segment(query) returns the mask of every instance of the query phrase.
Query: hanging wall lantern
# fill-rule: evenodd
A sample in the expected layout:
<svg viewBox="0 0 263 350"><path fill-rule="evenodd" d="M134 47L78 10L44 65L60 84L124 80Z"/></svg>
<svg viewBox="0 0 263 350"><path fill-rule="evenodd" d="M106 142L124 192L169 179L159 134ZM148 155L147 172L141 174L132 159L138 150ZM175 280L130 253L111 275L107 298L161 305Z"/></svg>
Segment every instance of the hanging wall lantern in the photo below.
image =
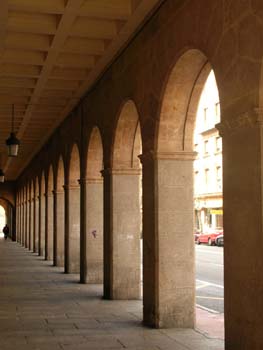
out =
<svg viewBox="0 0 263 350"><path fill-rule="evenodd" d="M4 173L2 169L0 169L0 183L3 183L4 181Z"/></svg>
<svg viewBox="0 0 263 350"><path fill-rule="evenodd" d="M16 137L14 130L14 105L12 105L12 121L10 137L6 140L6 144L8 148L8 156L12 157L16 157L17 156L20 143L20 142Z"/></svg>

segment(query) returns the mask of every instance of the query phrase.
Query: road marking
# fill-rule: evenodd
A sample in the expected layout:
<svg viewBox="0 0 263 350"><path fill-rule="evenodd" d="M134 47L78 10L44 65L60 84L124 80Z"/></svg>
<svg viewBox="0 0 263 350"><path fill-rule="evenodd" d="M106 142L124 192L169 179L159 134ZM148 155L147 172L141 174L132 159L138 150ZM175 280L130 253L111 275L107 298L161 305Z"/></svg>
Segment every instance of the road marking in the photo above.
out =
<svg viewBox="0 0 263 350"><path fill-rule="evenodd" d="M196 249L196 252L199 253L199 252L203 253L207 253L211 254L218 255L222 256L224 254L217 252L213 251L205 250Z"/></svg>
<svg viewBox="0 0 263 350"><path fill-rule="evenodd" d="M203 306L199 304L196 304L197 307L204 310L209 312L212 313L216 314L220 314L221 313L217 311Z"/></svg>
<svg viewBox="0 0 263 350"><path fill-rule="evenodd" d="M209 283L209 285L223 289L224 289L224 286L208 282L209 281L205 281L197 279L195 280L200 283L205 284Z"/></svg>
<svg viewBox="0 0 263 350"><path fill-rule="evenodd" d="M208 283L204 283L203 285L195 287L197 288L195 289L199 289L207 287L211 284Z"/></svg>
<svg viewBox="0 0 263 350"><path fill-rule="evenodd" d="M200 264L209 265L207 264L221 267L225 266L222 264L214 263L210 261L206 261L198 259L197 258L197 262Z"/></svg>
<svg viewBox="0 0 263 350"><path fill-rule="evenodd" d="M206 299L217 300L224 300L224 298L220 297L212 297L200 296L196 296L196 298Z"/></svg>

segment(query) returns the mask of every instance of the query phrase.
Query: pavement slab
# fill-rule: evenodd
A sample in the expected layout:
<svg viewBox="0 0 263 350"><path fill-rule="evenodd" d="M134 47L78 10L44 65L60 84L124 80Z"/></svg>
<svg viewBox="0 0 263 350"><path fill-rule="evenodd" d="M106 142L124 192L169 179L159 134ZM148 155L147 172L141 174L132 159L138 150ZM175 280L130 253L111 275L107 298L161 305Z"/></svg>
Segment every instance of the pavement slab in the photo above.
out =
<svg viewBox="0 0 263 350"><path fill-rule="evenodd" d="M156 350L224 350L224 345L221 319L202 310L197 311L201 321L196 330L186 329L153 329L142 326L142 301L111 301L102 299L102 293L103 289L101 285L82 284L78 283L80 277L76 274L64 274L62 268L52 266L52 262L47 261L26 249L22 247L17 243L0 239L0 350L7 350L99 350L103 349ZM215 324L219 325L220 331L214 331ZM215 323L211 327L211 321Z"/></svg>

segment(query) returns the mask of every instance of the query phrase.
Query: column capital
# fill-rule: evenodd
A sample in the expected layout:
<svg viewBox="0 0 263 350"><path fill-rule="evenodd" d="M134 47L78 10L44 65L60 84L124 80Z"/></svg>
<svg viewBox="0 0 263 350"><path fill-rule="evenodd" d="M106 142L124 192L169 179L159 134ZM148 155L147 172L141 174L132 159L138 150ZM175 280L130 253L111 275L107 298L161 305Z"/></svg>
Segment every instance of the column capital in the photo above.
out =
<svg viewBox="0 0 263 350"><path fill-rule="evenodd" d="M103 176L99 177L87 178L86 183L87 184L102 184L103 182Z"/></svg>
<svg viewBox="0 0 263 350"><path fill-rule="evenodd" d="M77 184L66 184L68 185L63 185L64 190L71 190L78 189L81 187Z"/></svg>
<svg viewBox="0 0 263 350"><path fill-rule="evenodd" d="M254 108L250 110L240 114L239 115L235 117L231 117L226 120L216 124L216 128L217 128L221 137L228 135L232 135L232 134L237 132L240 130L253 127L256 125L263 125L263 109L259 108Z"/></svg>
<svg viewBox="0 0 263 350"><path fill-rule="evenodd" d="M59 189L55 190L52 191L53 195L55 195L64 194L64 193L63 189L57 190Z"/></svg>
<svg viewBox="0 0 263 350"><path fill-rule="evenodd" d="M140 175L141 173L141 169L135 168L118 168L120 169L114 168L109 168L102 170L101 173L103 177L110 175ZM101 181L102 181L102 179L98 179ZM94 179L89 179L92 180Z"/></svg>

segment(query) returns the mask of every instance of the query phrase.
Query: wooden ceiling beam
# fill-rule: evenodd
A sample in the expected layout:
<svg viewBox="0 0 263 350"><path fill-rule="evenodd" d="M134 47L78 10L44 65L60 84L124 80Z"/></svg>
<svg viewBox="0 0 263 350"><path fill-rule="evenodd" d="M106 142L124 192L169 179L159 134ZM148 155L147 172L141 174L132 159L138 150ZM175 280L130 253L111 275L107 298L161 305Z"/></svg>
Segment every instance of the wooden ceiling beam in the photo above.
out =
<svg viewBox="0 0 263 350"><path fill-rule="evenodd" d="M89 69L94 67L95 63L96 60L94 56L88 56L72 54L67 54L63 53L58 56L56 63L57 66L63 68L74 68L72 67L80 68Z"/></svg>
<svg viewBox="0 0 263 350"><path fill-rule="evenodd" d="M8 25L8 30L12 32L16 32L36 34L45 34L54 35L56 32L59 19L57 15L49 15L36 13L30 14L32 13L9 12Z"/></svg>
<svg viewBox="0 0 263 350"><path fill-rule="evenodd" d="M78 17L74 24L73 25L71 31L71 36L84 37L84 38L95 39L106 39L110 40L114 38L118 33L118 26L116 21L108 20L98 20L90 19L83 17Z"/></svg>
<svg viewBox="0 0 263 350"><path fill-rule="evenodd" d="M53 37L53 35L43 34L22 33L14 32L9 32L7 35L6 42L6 46L7 48L16 49L44 51L48 51L50 47Z"/></svg>
<svg viewBox="0 0 263 350"><path fill-rule="evenodd" d="M85 79L90 70L83 68L85 69L75 68L63 68L55 66L52 70L51 74L49 78L49 79L53 79L72 80L78 80Z"/></svg>
<svg viewBox="0 0 263 350"><path fill-rule="evenodd" d="M44 52L38 51L18 50L8 49L4 51L3 62L8 63L27 65L37 65L39 66L44 65L45 61L46 53Z"/></svg>
<svg viewBox="0 0 263 350"><path fill-rule="evenodd" d="M33 12L42 13L46 13L61 14L64 12L65 8L65 1L63 0L45 0L41 1L31 0L9 0L9 9L13 11Z"/></svg>
<svg viewBox="0 0 263 350"><path fill-rule="evenodd" d="M128 19L132 12L131 4L131 0L117 0L113 1L105 0L87 0L81 8L81 16L86 16L95 18L112 19L128 20Z"/></svg>
<svg viewBox="0 0 263 350"><path fill-rule="evenodd" d="M38 78L40 75L42 67L41 66L33 65L24 65L7 63L3 63L0 72L0 77L27 77Z"/></svg>
<svg viewBox="0 0 263 350"><path fill-rule="evenodd" d="M64 46L62 49L63 52L76 54L91 55L101 55L104 53L105 49L105 42L104 40L94 39L90 39L78 37L69 37L66 41Z"/></svg>

